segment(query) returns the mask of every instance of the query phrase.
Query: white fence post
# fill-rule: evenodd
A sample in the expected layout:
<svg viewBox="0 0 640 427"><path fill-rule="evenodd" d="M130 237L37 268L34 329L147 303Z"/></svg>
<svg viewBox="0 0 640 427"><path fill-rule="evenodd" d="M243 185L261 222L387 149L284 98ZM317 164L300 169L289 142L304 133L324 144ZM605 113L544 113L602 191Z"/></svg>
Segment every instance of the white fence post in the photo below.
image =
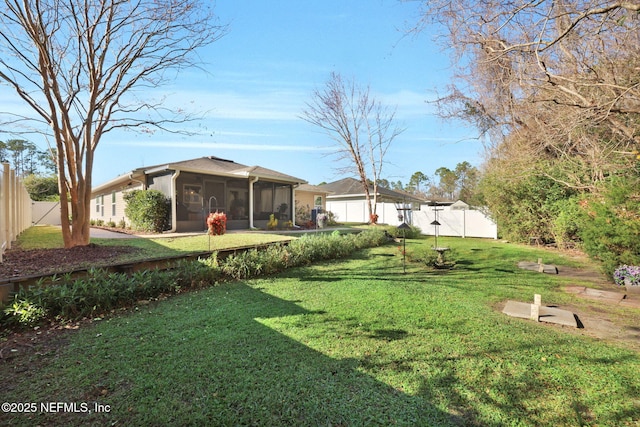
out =
<svg viewBox="0 0 640 427"><path fill-rule="evenodd" d="M21 180L10 167L9 163L4 163L2 167L0 179L0 262L2 262L4 251L11 248L12 244L20 233L31 226L32 213L31 208L31 200L29 195Z"/></svg>

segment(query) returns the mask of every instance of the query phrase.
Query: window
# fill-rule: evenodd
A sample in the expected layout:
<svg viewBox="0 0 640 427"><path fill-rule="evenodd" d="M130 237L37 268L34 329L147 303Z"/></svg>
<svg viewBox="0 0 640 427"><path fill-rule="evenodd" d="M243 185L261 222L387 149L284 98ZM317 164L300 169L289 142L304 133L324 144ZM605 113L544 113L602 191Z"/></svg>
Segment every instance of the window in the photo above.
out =
<svg viewBox="0 0 640 427"><path fill-rule="evenodd" d="M185 184L183 188L184 188L183 193L183 203L187 205L192 205L200 207L202 206L202 195L201 197L202 185Z"/></svg>
<svg viewBox="0 0 640 427"><path fill-rule="evenodd" d="M114 190L111 195L112 209L111 216L114 217L116 216L116 193Z"/></svg>
<svg viewBox="0 0 640 427"><path fill-rule="evenodd" d="M314 198L314 208L321 208L323 205L322 200L322 196L320 195L315 195Z"/></svg>
<svg viewBox="0 0 640 427"><path fill-rule="evenodd" d="M104 214L104 196L102 195L96 197L96 212L99 216L103 216Z"/></svg>

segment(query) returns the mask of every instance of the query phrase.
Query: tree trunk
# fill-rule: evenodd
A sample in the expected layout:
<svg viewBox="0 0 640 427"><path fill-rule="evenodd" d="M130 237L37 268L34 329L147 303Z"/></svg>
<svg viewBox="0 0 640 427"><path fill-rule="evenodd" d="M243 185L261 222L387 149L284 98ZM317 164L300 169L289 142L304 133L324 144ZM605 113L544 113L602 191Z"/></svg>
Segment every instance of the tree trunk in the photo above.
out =
<svg viewBox="0 0 640 427"><path fill-rule="evenodd" d="M65 173L65 164L58 164L58 175L60 195L61 213L61 226L64 248L70 248L78 246L87 246L90 242L90 200L91 196L90 183L83 179L81 171L77 171L76 184L71 189ZM59 161L63 161L65 156L59 155ZM59 146L58 152L63 153Z"/></svg>

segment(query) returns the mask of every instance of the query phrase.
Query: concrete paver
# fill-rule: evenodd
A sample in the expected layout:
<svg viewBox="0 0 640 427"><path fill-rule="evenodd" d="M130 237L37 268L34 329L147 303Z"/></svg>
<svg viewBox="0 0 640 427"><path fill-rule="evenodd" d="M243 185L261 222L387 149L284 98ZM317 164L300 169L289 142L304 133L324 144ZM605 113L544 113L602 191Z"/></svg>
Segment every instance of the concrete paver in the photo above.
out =
<svg viewBox="0 0 640 427"><path fill-rule="evenodd" d="M528 262L525 261L517 263L519 268L533 271L545 273L550 274L558 274L558 268L554 265L544 264L540 264L533 262Z"/></svg>
<svg viewBox="0 0 640 427"><path fill-rule="evenodd" d="M565 291L575 294L581 297L605 302L631 308L640 308L640 298L633 296L631 296L623 292L606 291L597 289L593 289L583 286L565 286Z"/></svg>
<svg viewBox="0 0 640 427"><path fill-rule="evenodd" d="M558 324L578 328L578 323L576 317L572 312L554 307L540 306L539 311L539 321L544 322ZM532 305L534 304L512 301L507 301L503 310L503 313L513 317L529 319L531 316Z"/></svg>

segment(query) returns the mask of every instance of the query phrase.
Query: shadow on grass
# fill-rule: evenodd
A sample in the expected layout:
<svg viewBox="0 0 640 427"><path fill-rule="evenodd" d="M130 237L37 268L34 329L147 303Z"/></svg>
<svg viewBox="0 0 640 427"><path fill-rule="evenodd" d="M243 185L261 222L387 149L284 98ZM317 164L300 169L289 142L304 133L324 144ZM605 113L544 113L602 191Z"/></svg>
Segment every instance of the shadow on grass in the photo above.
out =
<svg viewBox="0 0 640 427"><path fill-rule="evenodd" d="M34 385L38 397L24 392L7 397L17 401L30 400L73 402L95 401L111 407L110 413L79 414L75 413L39 414L38 423L50 425L84 425L88 423L103 423L133 425L460 425L462 420L438 409L422 397L410 396L359 371L360 360L352 359L334 359L280 333L265 325L269 318L318 316L293 303L259 291L241 283L234 283L198 293L180 296L147 308L135 315L115 318L82 331L73 341L66 354L60 357L42 382ZM374 335L378 339L395 340L404 338L408 332L401 330L375 330ZM12 422L25 420L23 415L13 414Z"/></svg>
<svg viewBox="0 0 640 427"><path fill-rule="evenodd" d="M385 341L391 341L400 340L406 338L408 334L408 332L404 330L394 329L379 329L373 331L374 333L369 335L370 339L371 338L377 339Z"/></svg>

